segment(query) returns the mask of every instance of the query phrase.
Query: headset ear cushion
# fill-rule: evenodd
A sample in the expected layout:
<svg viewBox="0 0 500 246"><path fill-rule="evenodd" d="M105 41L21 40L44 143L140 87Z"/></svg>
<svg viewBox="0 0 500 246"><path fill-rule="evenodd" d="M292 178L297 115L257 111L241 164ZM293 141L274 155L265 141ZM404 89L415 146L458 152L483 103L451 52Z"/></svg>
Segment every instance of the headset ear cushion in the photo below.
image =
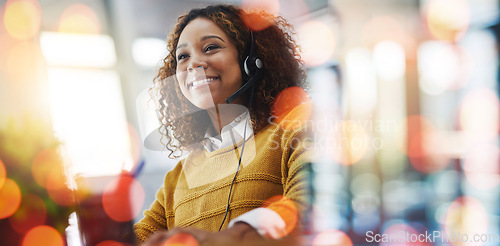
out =
<svg viewBox="0 0 500 246"><path fill-rule="evenodd" d="M250 71L251 69L249 63L250 63L249 58L251 57L247 56L245 59L244 64L243 62L245 72L247 75L251 77L254 74Z"/></svg>
<svg viewBox="0 0 500 246"><path fill-rule="evenodd" d="M244 62L244 69L246 74L251 77L254 76L258 69L260 69L264 66L263 65L262 61L258 58L250 58L250 56L247 56Z"/></svg>

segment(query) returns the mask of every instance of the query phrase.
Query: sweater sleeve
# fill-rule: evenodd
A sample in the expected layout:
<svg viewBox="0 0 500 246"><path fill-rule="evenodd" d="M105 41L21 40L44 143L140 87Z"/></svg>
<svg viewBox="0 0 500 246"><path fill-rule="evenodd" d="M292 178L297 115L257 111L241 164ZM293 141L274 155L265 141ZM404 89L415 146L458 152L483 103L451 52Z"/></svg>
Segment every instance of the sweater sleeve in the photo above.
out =
<svg viewBox="0 0 500 246"><path fill-rule="evenodd" d="M168 230L167 225L165 211L164 203L165 199L165 191L163 185L156 194L156 200L154 201L149 209L144 211L144 218L134 225L134 233L136 238L137 244L140 244L147 240L155 231L162 230Z"/></svg>
<svg viewBox="0 0 500 246"><path fill-rule="evenodd" d="M311 182L311 164L313 161L313 141L310 132L307 131L307 124L300 127L285 129L283 134L281 143L283 148L282 161L282 171L283 197L278 198L270 202L266 207L276 212L282 217L286 224L286 229L287 233L294 231L304 230L307 223L307 216L310 212L312 195ZM303 107L298 107L293 110L303 110Z"/></svg>

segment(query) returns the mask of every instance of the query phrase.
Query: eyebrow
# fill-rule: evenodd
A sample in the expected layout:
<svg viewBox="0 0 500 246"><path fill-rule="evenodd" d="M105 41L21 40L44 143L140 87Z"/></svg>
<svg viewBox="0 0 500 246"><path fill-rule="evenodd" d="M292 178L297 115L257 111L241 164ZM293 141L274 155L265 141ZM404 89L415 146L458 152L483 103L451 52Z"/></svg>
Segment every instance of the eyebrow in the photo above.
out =
<svg viewBox="0 0 500 246"><path fill-rule="evenodd" d="M225 43L225 41L220 37L216 35L206 35L201 38L201 41L204 41L209 39L214 38L218 39ZM184 43L179 45L178 45L176 49L177 50L186 46L188 45Z"/></svg>
<svg viewBox="0 0 500 246"><path fill-rule="evenodd" d="M214 35L208 35L203 37L202 36L201 41L204 41L208 39L215 38L219 39L223 42L225 43L225 42L221 37Z"/></svg>

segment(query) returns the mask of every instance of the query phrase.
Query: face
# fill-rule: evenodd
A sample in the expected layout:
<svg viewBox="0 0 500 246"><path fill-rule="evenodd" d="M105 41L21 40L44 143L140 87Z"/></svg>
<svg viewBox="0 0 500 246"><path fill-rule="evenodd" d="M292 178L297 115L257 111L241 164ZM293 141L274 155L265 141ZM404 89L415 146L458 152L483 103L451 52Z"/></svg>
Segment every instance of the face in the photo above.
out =
<svg viewBox="0 0 500 246"><path fill-rule="evenodd" d="M191 21L181 33L176 51L176 59L177 63L176 72L176 76L182 92L186 98L199 108L206 109L210 108L218 104L225 104L225 99L231 95L242 86L242 80L237 48L220 28L213 22L205 18L198 18ZM243 104L244 98L240 97L231 103Z"/></svg>

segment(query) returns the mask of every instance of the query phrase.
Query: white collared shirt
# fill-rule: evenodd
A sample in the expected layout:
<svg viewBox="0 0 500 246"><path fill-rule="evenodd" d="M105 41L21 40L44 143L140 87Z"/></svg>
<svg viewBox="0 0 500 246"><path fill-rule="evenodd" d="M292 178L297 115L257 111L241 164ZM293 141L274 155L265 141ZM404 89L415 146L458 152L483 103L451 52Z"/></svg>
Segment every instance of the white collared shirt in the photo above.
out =
<svg viewBox="0 0 500 246"><path fill-rule="evenodd" d="M242 140L245 134L245 140L250 139L253 135L253 131L250 120L249 116L248 111L246 111L237 117L230 123L222 128L220 135L215 136L213 129L206 132L205 137L207 140L204 146L208 152L212 152L226 147L231 146L236 144ZM246 132L244 131L246 127Z"/></svg>

